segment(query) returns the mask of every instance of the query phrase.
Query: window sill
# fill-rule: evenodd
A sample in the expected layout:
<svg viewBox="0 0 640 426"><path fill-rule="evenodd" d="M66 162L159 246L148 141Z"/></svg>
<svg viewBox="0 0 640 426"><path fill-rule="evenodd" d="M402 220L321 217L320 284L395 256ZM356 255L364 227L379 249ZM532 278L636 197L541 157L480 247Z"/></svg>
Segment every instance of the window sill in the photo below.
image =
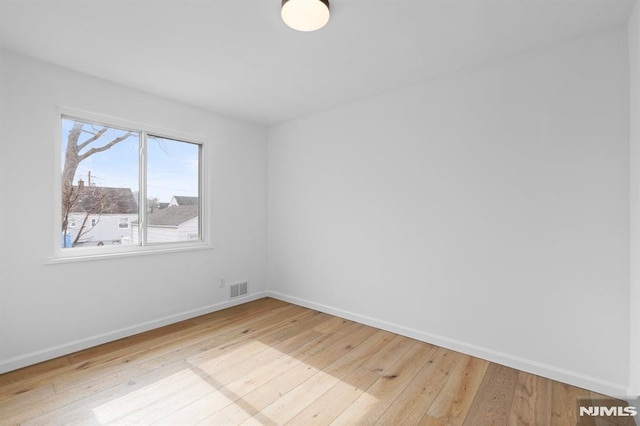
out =
<svg viewBox="0 0 640 426"><path fill-rule="evenodd" d="M100 253L93 250L89 253L81 253L69 255L61 255L52 259L45 261L44 264L57 264L78 262L131 257L162 254L207 250L213 250L215 246L202 242L204 243L194 243L187 245L181 245L173 247L168 246L156 247L150 246L142 247L129 251L121 251L104 253Z"/></svg>

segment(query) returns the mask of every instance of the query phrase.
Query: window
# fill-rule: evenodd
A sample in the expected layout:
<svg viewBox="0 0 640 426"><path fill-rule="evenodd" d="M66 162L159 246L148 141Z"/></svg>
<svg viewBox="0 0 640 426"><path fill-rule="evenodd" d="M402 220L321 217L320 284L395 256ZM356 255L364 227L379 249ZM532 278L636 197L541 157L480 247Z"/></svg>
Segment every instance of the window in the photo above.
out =
<svg viewBox="0 0 640 426"><path fill-rule="evenodd" d="M172 243L190 243L203 241L201 180L202 172L202 144L142 130L110 125L63 115L61 122L61 146L62 162L61 185L61 249L66 252L82 247L114 247L113 250L129 250L141 247Z"/></svg>

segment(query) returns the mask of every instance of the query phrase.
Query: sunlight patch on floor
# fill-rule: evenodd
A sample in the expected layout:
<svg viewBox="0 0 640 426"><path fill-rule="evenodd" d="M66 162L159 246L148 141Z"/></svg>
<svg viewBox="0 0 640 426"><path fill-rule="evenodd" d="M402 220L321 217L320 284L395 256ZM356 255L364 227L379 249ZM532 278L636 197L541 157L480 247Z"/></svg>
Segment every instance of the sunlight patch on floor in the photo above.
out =
<svg viewBox="0 0 640 426"><path fill-rule="evenodd" d="M209 351L208 358L200 354L193 357L184 369L93 408L93 414L100 424L133 424L157 422L163 423L188 419L197 421L222 420L240 422L246 421L250 424L280 424L290 420L302 410L321 398L325 405L324 409L331 409L331 401L338 401L346 396L350 399L356 399L368 406L377 403L376 398L355 386L298 359L260 342L253 341L219 353ZM291 407L297 407L298 411L292 412ZM283 392L274 397L273 392ZM241 363L248 363L243 369Z"/></svg>
<svg viewBox="0 0 640 426"><path fill-rule="evenodd" d="M94 408L93 412L97 420L102 424L107 424L112 422L132 424L141 422L148 423L162 418L184 405L186 397L192 400L198 399L212 391L212 386L199 376L190 370L185 369L125 395Z"/></svg>

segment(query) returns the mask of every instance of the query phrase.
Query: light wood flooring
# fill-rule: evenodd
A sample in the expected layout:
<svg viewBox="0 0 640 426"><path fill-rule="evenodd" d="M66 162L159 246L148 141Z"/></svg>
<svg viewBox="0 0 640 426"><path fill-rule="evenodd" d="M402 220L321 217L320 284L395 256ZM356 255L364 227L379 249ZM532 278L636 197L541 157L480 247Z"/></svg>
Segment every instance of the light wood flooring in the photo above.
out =
<svg viewBox="0 0 640 426"><path fill-rule="evenodd" d="M260 424L265 425L343 425L366 424L395 425L575 425L577 420L576 398L607 398L587 391L350 321L269 298L265 298L86 350L29 367L0 375L0 425L143 424L190 425ZM617 423L583 423L588 424L634 424L627 418L620 418Z"/></svg>

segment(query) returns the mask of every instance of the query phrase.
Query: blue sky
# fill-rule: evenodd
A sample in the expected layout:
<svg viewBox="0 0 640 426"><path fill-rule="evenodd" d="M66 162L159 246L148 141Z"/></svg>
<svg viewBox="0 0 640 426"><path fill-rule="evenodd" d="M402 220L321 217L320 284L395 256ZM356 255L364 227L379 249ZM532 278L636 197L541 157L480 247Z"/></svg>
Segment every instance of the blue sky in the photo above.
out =
<svg viewBox="0 0 640 426"><path fill-rule="evenodd" d="M198 145L194 144L174 141L169 139L149 137L147 149L147 175L148 197L156 197L163 202L168 202L173 195L198 196ZM92 182L97 186L103 186L129 188L134 192L138 191L138 157L139 135L135 134L107 150L93 155L80 163L74 181L75 185L81 177L88 185L88 173L91 172ZM99 139L80 152L82 153L92 146L97 147L102 146L117 137L123 135L126 131L111 128ZM62 162L63 168L67 142L68 134L73 125L73 120L62 119ZM80 141L88 139L91 135L82 134ZM90 126L85 124L85 129L90 130Z"/></svg>

